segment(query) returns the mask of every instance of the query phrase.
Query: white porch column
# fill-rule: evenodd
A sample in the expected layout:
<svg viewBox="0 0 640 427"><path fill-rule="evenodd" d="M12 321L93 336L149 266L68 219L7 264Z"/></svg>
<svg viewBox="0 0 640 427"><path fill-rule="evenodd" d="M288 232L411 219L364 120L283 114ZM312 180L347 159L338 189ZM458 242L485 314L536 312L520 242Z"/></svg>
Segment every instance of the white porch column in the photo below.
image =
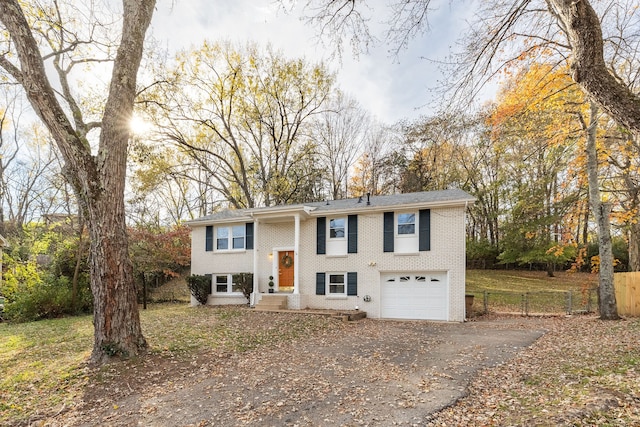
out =
<svg viewBox="0 0 640 427"><path fill-rule="evenodd" d="M294 219L295 219L294 246L294 285L293 294L299 294L299 254L300 232L300 215L296 212Z"/></svg>
<svg viewBox="0 0 640 427"><path fill-rule="evenodd" d="M259 222L257 218L254 218L253 237L253 291L251 295L250 302L250 306L255 306L256 302L256 296L259 292L258 286L259 280L259 274L258 267L259 263L258 236L258 224Z"/></svg>

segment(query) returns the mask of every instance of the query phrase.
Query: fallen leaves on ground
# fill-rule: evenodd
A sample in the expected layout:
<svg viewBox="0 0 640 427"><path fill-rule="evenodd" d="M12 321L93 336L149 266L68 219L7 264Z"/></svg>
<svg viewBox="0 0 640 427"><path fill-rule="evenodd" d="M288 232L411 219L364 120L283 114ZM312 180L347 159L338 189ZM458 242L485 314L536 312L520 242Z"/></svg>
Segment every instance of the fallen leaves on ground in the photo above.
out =
<svg viewBox="0 0 640 427"><path fill-rule="evenodd" d="M241 425L324 426L392 425L469 426L551 425L571 426L640 425L640 353L639 349L640 319L607 323L592 316L547 318L485 317L463 324L366 320L344 323L331 319L319 326L303 315L255 312L247 310L219 314L233 316L238 326L212 338L228 344L205 346L184 353L174 349L154 353L141 360L115 364L93 373L82 400L76 406L43 421L48 425L236 426ZM283 329L300 323L300 332L281 339Z"/></svg>
<svg viewBox="0 0 640 427"><path fill-rule="evenodd" d="M454 405L428 418L431 426L450 426L467 425L500 426L522 425L533 426L623 426L640 425L640 320L603 321L591 316L569 318L562 317L543 320L548 332L531 346L504 364L481 372L469 386L468 397L459 401Z"/></svg>

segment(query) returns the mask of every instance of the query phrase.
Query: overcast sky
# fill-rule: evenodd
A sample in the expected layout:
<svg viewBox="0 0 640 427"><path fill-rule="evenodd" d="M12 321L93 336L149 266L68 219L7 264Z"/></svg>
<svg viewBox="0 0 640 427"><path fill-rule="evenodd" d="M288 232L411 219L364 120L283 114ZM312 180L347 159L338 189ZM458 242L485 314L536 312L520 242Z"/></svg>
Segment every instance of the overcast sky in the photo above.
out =
<svg viewBox="0 0 640 427"><path fill-rule="evenodd" d="M440 1L440 9L432 11L429 16L431 32L423 38L417 39L395 59L388 55L389 46L382 43L367 54L363 53L357 59L353 57L347 40L341 65L337 60L329 61L332 47L325 47L317 43L317 29L301 21L299 13L286 14L271 0L231 0L227 1L195 0L159 1L152 23L152 35L172 51L200 45L204 39L215 40L225 39L242 43L250 39L265 45L268 41L276 48L281 50L289 57L303 57L311 61L324 60L330 68L338 73L338 84L341 89L355 98L369 111L380 120L387 123L394 123L401 119L412 119L432 113L433 100L428 88L433 88L442 77L434 63L426 59L442 60L465 26L465 14L469 13L469 2L455 2L452 7L448 1ZM385 7L378 7L371 23L376 25L385 19ZM375 0L367 3L384 5L387 0Z"/></svg>

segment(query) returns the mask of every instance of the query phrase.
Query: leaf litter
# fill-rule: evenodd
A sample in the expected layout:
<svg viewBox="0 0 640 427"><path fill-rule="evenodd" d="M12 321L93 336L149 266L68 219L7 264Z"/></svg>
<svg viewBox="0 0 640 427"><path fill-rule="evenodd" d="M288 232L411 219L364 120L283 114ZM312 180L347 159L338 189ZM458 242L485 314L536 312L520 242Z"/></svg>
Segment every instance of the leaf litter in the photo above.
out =
<svg viewBox="0 0 640 427"><path fill-rule="evenodd" d="M366 320L345 323L330 319L309 319L306 315L279 313L259 313L246 309L234 313L236 325L224 334L225 345L194 346L189 351L163 350L136 361L121 362L91 373L82 399L73 407L40 421L41 425L55 426L70 425L220 426L265 425L300 426L374 426L378 425L459 426L559 425L563 426L640 425L640 320L605 322L591 316L536 318L485 316L463 324ZM287 327L299 330L298 334L281 336Z"/></svg>

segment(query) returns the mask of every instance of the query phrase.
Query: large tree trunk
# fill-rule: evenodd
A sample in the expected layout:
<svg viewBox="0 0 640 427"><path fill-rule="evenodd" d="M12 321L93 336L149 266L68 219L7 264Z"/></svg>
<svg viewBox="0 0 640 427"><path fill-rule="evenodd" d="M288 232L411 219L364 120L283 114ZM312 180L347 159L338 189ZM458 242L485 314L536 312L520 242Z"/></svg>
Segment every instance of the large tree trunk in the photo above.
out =
<svg viewBox="0 0 640 427"><path fill-rule="evenodd" d="M95 362L100 362L112 356L128 356L138 354L147 347L140 324L133 270L128 254L128 243L124 225L124 215L111 211L109 200L116 197L103 197L100 210L96 209L89 227L89 233L91 238L90 257L91 286L94 299L94 346L91 358Z"/></svg>
<svg viewBox="0 0 640 427"><path fill-rule="evenodd" d="M615 320L619 319L615 297L613 259L609 217L611 210L610 204L601 201L599 188L597 150L596 143L598 107L592 101L590 113L590 123L587 129L587 141L586 145L587 159L587 168L589 187L589 196L591 208L596 220L598 228L598 238L600 262L599 267L599 286L598 291L600 318L604 320Z"/></svg>
<svg viewBox="0 0 640 427"><path fill-rule="evenodd" d="M547 0L549 9L558 19L560 26L566 34L571 48L573 59L571 67L573 79L617 122L640 135L640 98L625 85L617 81L607 68L604 58L602 31L599 18L589 2L585 0Z"/></svg>
<svg viewBox="0 0 640 427"><path fill-rule="evenodd" d="M101 362L115 355L135 355L147 348L141 329L132 267L129 257L125 221L124 194L130 117L136 92L136 78L142 55L144 38L155 6L155 0L123 0L123 20L122 35L113 66L112 77L101 125L101 131L97 155L93 156L86 135L88 128L82 121L78 106L70 100L69 106L74 114L74 127L61 106L49 82L39 48L21 8L18 0L1 0L0 5L0 19L14 44L19 62L19 66L10 61L11 57L0 55L0 65L22 85L35 111L50 131L64 159L64 174L74 188L89 230L91 287L94 297L94 320L95 334L92 362Z"/></svg>

